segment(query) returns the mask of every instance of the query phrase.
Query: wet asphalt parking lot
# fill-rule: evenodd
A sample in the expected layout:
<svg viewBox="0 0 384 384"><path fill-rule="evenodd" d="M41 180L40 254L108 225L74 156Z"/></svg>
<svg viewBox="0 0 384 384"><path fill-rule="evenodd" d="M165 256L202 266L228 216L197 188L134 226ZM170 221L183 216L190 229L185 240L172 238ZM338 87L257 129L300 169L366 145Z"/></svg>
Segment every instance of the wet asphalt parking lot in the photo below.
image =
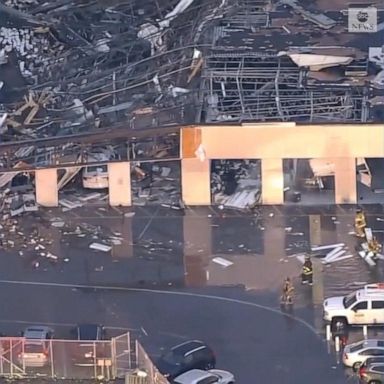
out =
<svg viewBox="0 0 384 384"><path fill-rule="evenodd" d="M25 217L20 225L25 230L37 222L40 237L49 236L54 239L50 250L60 258L55 262L38 256L36 252L6 252L0 259L0 294L2 305L1 330L8 335L17 335L28 324L50 324L55 328L57 337L69 338L69 327L80 322L97 322L108 326L110 336L130 330L155 359L164 348L192 338L202 339L211 345L217 354L218 367L234 372L238 382L328 383L332 384L356 382L356 378L347 378L343 368L336 364L334 352L328 353L323 334L319 297L345 293L365 282L382 280L382 264L370 269L358 256L323 268L314 287L315 294L307 287L299 286L300 262L293 255L308 250L314 241L324 244L343 242L354 255L358 240L352 235L355 207L336 207L315 208L283 207L264 207L255 214L205 208L177 211L160 208L137 208L132 218L124 216L126 210L91 207L69 212L44 211L42 220ZM285 275L294 278L297 289L293 313L281 313L278 300L280 287ZM384 215L381 205L365 207L368 223L379 240L383 241ZM110 252L92 251L88 246L111 233L119 234L124 240ZM227 268L212 261L217 256L234 263ZM65 226L57 229L49 223L52 218L61 218ZM314 217L320 220L316 229L309 223ZM358 330L350 334L351 341L361 336ZM82 230L73 233L79 224Z"/></svg>

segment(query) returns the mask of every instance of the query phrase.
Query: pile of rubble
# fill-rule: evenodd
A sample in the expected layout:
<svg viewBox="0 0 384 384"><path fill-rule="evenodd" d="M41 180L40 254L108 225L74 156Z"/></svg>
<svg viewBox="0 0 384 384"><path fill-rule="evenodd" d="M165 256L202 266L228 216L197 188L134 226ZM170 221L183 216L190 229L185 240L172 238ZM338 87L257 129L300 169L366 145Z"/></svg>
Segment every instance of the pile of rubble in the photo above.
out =
<svg viewBox="0 0 384 384"><path fill-rule="evenodd" d="M213 198L213 202L227 208L235 208L239 209L252 208L261 202L261 178L260 161L256 160L221 160L219 161L214 161L212 166L211 183L211 191Z"/></svg>
<svg viewBox="0 0 384 384"><path fill-rule="evenodd" d="M155 0L144 3L137 1L130 2L114 1L106 6L102 3L91 1L64 1L48 2L41 0L9 0L0 6L3 20L0 32L0 65L9 65L13 75L3 80L4 90L16 89L20 98L5 101L2 107L8 118L4 124L9 128L19 128L16 138L25 134L41 137L53 136L82 131L88 131L120 122L135 121L134 128L182 121L186 116L186 105L193 105L186 100L194 100L194 96L187 87L195 60L193 46L194 31L204 26L192 22L202 9L202 3L192 0L167 0L160 5ZM27 85L14 88L13 79L21 76ZM25 111L32 107L31 115L26 119ZM79 115L88 115L80 120ZM208 8L215 7L214 1Z"/></svg>
<svg viewBox="0 0 384 384"><path fill-rule="evenodd" d="M133 178L132 182L133 198L133 205L142 206L153 203L174 209L180 209L184 206L181 202L180 171L180 165L174 162L170 163L145 163L141 164L138 162L133 165Z"/></svg>

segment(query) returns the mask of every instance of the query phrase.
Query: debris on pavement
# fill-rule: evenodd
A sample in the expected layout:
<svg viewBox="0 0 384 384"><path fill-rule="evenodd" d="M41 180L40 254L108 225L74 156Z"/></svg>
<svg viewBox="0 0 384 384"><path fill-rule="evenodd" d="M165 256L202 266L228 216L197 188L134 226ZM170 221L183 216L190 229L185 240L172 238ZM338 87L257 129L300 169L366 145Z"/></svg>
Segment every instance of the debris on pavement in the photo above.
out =
<svg viewBox="0 0 384 384"><path fill-rule="evenodd" d="M228 260L221 257L216 257L212 259L213 262L222 266L226 268L234 264L234 263Z"/></svg>
<svg viewBox="0 0 384 384"><path fill-rule="evenodd" d="M89 245L90 250L91 249L98 250L104 252L108 252L113 248L110 246L106 246L108 245L97 243L93 243Z"/></svg>

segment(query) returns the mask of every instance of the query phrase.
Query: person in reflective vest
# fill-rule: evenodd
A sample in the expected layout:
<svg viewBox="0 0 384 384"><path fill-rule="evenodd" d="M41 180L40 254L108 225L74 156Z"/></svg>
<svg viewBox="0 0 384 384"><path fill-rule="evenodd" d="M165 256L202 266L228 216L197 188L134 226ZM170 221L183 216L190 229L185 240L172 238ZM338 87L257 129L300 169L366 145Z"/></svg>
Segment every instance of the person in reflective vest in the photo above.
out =
<svg viewBox="0 0 384 384"><path fill-rule="evenodd" d="M379 253L381 252L382 246L377 240L376 237L373 237L372 240L368 241L368 248L369 252L372 252L374 257Z"/></svg>
<svg viewBox="0 0 384 384"><path fill-rule="evenodd" d="M366 221L364 212L362 210L358 210L356 213L355 220L355 233L357 237L359 237L364 238L365 236Z"/></svg>
<svg viewBox="0 0 384 384"><path fill-rule="evenodd" d="M292 304L293 302L294 287L289 277L287 277L284 282L283 287L281 299L281 303L284 304Z"/></svg>
<svg viewBox="0 0 384 384"><path fill-rule="evenodd" d="M302 268L302 272L301 276L302 280L302 284L306 284L313 285L313 266L309 256L305 256L305 261Z"/></svg>

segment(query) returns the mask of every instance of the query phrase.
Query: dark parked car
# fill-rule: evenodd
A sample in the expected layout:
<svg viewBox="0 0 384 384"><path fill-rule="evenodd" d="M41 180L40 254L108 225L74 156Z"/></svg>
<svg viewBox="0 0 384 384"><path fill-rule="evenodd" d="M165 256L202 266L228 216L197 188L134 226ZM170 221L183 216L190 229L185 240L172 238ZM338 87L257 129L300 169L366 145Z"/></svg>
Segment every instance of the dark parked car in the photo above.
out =
<svg viewBox="0 0 384 384"><path fill-rule="evenodd" d="M94 365L97 358L104 357L108 357L107 345L101 341L105 339L106 333L104 327L100 325L96 324L79 324L72 332L75 338L80 341L76 346L76 351L75 355L76 365L83 366L90 366Z"/></svg>
<svg viewBox="0 0 384 384"><path fill-rule="evenodd" d="M190 370L195 369L207 370L215 368L216 362L215 356L211 348L201 341L195 340L188 341L172 348L161 356L157 362L157 367L162 374L169 379L173 379L179 375Z"/></svg>
<svg viewBox="0 0 384 384"><path fill-rule="evenodd" d="M360 382L370 384L384 384L384 357L373 357L366 360L366 361L359 369Z"/></svg>

